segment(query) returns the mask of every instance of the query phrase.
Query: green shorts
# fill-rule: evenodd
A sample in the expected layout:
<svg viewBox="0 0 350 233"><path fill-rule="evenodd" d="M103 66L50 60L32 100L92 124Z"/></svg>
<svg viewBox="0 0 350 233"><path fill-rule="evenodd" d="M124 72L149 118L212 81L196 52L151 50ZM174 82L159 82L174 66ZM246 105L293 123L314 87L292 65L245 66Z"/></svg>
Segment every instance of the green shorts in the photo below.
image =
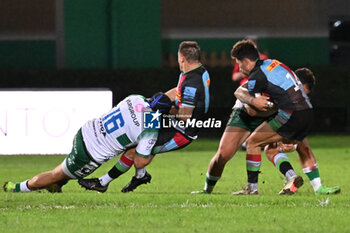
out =
<svg viewBox="0 0 350 233"><path fill-rule="evenodd" d="M226 127L231 126L237 127L248 130L249 132L253 132L258 126L266 120L266 118L258 117L254 117L250 116L241 108L233 108L233 110L230 116L230 118L226 126Z"/></svg>
<svg viewBox="0 0 350 233"><path fill-rule="evenodd" d="M62 163L62 169L64 173L68 176L73 179L82 178L87 176L96 170L101 164L98 163L94 161L89 153L86 148L83 140L81 128L79 130L74 138L72 151L70 152Z"/></svg>

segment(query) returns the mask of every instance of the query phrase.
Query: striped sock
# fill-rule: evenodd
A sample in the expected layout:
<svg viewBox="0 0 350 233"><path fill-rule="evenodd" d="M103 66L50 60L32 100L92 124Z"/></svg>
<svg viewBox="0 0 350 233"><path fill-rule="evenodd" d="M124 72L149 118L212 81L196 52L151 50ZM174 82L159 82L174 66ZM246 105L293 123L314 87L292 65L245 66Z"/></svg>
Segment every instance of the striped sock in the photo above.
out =
<svg viewBox="0 0 350 233"><path fill-rule="evenodd" d="M248 183L251 184L256 184L256 190L257 188L258 178L259 172L260 174L261 158L261 154L247 154L246 157L246 166L248 179Z"/></svg>
<svg viewBox="0 0 350 233"><path fill-rule="evenodd" d="M133 160L124 155L123 154L116 164L108 173L109 176L114 179L118 178L121 175L130 169L130 168L133 164Z"/></svg>
<svg viewBox="0 0 350 233"><path fill-rule="evenodd" d="M287 180L289 180L296 177L298 175L296 175L292 166L289 161L288 157L283 153L277 153L273 158L273 163L278 170L285 176Z"/></svg>
<svg viewBox="0 0 350 233"><path fill-rule="evenodd" d="M21 182L17 182L15 185L15 192L29 192L33 191L29 189L27 184L29 180L28 180Z"/></svg>
<svg viewBox="0 0 350 233"><path fill-rule="evenodd" d="M210 175L207 171L205 185L204 190L205 190L209 193L211 193L213 190L217 182L221 177L214 176Z"/></svg>
<svg viewBox="0 0 350 233"><path fill-rule="evenodd" d="M316 191L317 191L322 184L321 185L321 181L320 177L317 163L313 164L315 165L309 167L303 168L304 175L305 174L306 174L315 192Z"/></svg>

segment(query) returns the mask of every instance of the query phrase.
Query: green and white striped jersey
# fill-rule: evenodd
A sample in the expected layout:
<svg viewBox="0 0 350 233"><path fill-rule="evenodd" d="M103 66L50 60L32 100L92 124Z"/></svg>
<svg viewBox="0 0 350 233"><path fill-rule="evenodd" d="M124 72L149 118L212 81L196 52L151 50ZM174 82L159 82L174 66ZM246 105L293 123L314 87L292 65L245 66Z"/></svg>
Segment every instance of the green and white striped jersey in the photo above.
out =
<svg viewBox="0 0 350 233"><path fill-rule="evenodd" d="M82 133L85 144L88 151L96 162L102 163L118 155L129 148L136 146L136 153L141 156L148 157L151 153L151 151L156 142L158 134L158 129L143 129L143 112L146 110L151 111L148 103L143 96L137 95L131 95L126 98L108 112L100 117L87 122L82 128Z"/></svg>

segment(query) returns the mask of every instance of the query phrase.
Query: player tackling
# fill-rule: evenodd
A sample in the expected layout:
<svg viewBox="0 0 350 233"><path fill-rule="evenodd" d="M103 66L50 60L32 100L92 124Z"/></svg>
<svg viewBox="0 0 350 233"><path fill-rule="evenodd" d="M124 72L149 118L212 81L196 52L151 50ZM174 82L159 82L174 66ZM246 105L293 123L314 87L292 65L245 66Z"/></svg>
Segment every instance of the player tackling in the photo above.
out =
<svg viewBox="0 0 350 233"><path fill-rule="evenodd" d="M83 125L74 138L72 151L67 156L61 164L51 171L41 173L30 179L18 183L6 182L3 187L5 192L28 192L35 190L46 188L49 192L61 192L61 187L71 179L80 179L94 172L101 164L135 146L136 153L140 156L147 157L151 155L151 151L157 140L158 134L158 129L144 129L142 124L143 120L143 113L146 111L158 111L155 113L168 113L172 105L171 100L164 94L158 93L148 100L142 96L136 95L129 96L122 101L107 113L98 118L89 121ZM116 164L122 173L128 170L133 165L133 157L127 157L124 153Z"/></svg>

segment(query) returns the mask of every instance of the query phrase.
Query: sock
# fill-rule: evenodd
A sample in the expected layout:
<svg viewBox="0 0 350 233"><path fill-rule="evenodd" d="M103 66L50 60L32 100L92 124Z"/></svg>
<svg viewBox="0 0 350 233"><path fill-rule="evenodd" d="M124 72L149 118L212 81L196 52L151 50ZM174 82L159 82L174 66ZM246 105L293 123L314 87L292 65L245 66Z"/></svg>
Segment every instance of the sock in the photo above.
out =
<svg viewBox="0 0 350 233"><path fill-rule="evenodd" d="M204 190L205 190L209 193L211 193L213 190L217 182L221 177L220 176L218 177L210 175L209 172L207 172L206 177L205 185Z"/></svg>
<svg viewBox="0 0 350 233"><path fill-rule="evenodd" d="M315 192L316 191L317 191L322 184L321 185L321 181L320 177L317 163L313 164L315 165L309 167L303 168L304 175L305 174L306 174Z"/></svg>
<svg viewBox="0 0 350 233"><path fill-rule="evenodd" d="M145 168L141 168L137 169L136 167L136 172L135 177L139 179L145 176L146 172L146 169Z"/></svg>
<svg viewBox="0 0 350 233"><path fill-rule="evenodd" d="M261 154L247 154L246 157L246 165L248 181L248 185L251 190L257 190L258 186L258 177L260 172L261 160Z"/></svg>
<svg viewBox="0 0 350 233"><path fill-rule="evenodd" d="M17 182L15 185L15 192L29 192L33 191L29 189L27 184L29 180L28 180L21 182Z"/></svg>
<svg viewBox="0 0 350 233"><path fill-rule="evenodd" d="M133 160L124 155L123 154L116 164L108 173L108 174L112 179L116 179L117 178L124 173L130 169L130 168L133 164Z"/></svg>
<svg viewBox="0 0 350 233"><path fill-rule="evenodd" d="M289 161L288 157L283 153L277 153L273 158L273 162L276 168L286 177L287 181L297 176L295 173L293 168Z"/></svg>
<svg viewBox="0 0 350 233"><path fill-rule="evenodd" d="M108 173L99 178L99 180L102 186L107 186L113 179L114 178L110 177Z"/></svg>
<svg viewBox="0 0 350 233"><path fill-rule="evenodd" d="M258 183L248 183L248 189L251 190L257 190L258 188Z"/></svg>

